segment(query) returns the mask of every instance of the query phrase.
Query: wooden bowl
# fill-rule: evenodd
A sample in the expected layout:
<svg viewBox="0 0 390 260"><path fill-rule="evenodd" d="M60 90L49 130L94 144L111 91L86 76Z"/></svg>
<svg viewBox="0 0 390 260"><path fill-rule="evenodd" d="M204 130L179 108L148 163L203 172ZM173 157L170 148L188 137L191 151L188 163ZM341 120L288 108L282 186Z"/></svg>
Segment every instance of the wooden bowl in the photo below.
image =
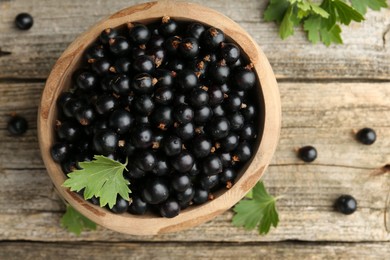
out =
<svg viewBox="0 0 390 260"><path fill-rule="evenodd" d="M267 167L276 148L280 132L281 118L281 107L277 83L271 67L266 57L252 38L235 22L223 15L211 9L195 4L182 2L162 1L160 2L152 2L136 5L122 10L101 21L77 38L64 52L55 64L47 81L43 92L38 115L38 133L40 148L45 165L52 180L60 195L76 209L81 213L98 224L116 231L136 235L152 235L185 229L207 221L229 209L235 204L259 181ZM165 14L177 20L193 20L219 28L231 39L239 45L253 64L260 83L257 89L260 115L259 122L259 130L255 152L252 160L248 162L237 178L232 188L215 194L215 199L199 206L192 206L183 211L176 217L171 219L148 215L144 216L137 216L125 213L118 215L85 201L82 197L61 186L66 178L61 169L60 165L54 162L50 155L50 148L55 139L54 125L57 115L56 100L59 95L70 87L72 71L79 66L83 51L97 38L102 30L109 27L117 27L129 22L137 21L147 23L161 19Z"/></svg>

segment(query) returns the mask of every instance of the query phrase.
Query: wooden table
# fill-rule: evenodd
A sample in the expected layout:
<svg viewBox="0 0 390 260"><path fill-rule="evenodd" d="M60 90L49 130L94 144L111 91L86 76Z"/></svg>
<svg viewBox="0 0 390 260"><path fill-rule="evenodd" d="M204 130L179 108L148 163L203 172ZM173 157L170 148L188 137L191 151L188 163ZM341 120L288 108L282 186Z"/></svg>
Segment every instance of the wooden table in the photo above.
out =
<svg viewBox="0 0 390 260"><path fill-rule="evenodd" d="M249 232L231 225L232 211L227 212L210 222L182 232L150 237L140 237L121 234L99 227L97 231L84 232L79 238L60 227L59 220L64 211L64 205L55 192L41 160L37 139L36 116L40 95L52 66L61 53L76 36L108 14L140 1L118 0L114 1L0 0L0 48L12 54L0 58L0 259L22 259L59 258L87 259L91 258L140 259L232 258L237 259L251 258L296 259L307 258L384 259L390 256L390 86L390 8L379 12L368 12L366 21L343 29L344 45L328 47L310 44L301 30L284 42L278 38L276 24L264 22L262 16L267 1L241 0L194 1L215 9L234 19L254 37L270 60L278 79L282 99L283 123L279 146L264 179L270 193L285 196L278 203L281 224L266 236L259 236L255 231ZM7 120L13 111L28 118L30 128L22 137L11 137L6 129ZM333 211L333 202L340 194L351 194L358 200L358 211L348 216ZM368 147L355 141L352 131L367 126L374 128L378 135L377 142ZM320 154L315 162L306 165L297 159L294 149L303 145L314 145ZM30 12L35 20L34 28L25 32L14 29L13 18L20 12Z"/></svg>

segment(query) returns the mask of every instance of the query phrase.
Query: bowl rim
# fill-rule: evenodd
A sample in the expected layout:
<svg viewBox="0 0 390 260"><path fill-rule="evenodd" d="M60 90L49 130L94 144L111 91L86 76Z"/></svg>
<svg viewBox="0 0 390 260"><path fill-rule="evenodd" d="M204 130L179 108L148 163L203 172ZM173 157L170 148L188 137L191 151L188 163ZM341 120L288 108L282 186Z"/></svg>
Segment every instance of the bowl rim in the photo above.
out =
<svg viewBox="0 0 390 260"><path fill-rule="evenodd" d="M185 2L163 1L158 1L139 4L123 9L104 19L94 25L75 39L62 54L55 64L47 80L42 94L38 112L38 137L41 154L48 173L59 194L72 206L81 213L96 223L107 228L123 233L135 235L153 235L186 229L207 221L226 211L236 203L260 180L269 164L275 151L279 139L281 124L281 106L279 92L275 76L267 58L257 44L248 33L232 20L224 15L210 8L197 4ZM70 77L70 71L86 47L95 40L102 30L109 27L117 27L128 22L158 19L164 16L169 16L179 20L195 20L219 28L228 36L237 43L250 59L253 65L260 83L260 92L263 96L264 108L263 130L258 149L251 162L243 174L235 184L215 199L197 207L180 213L177 217L171 219L158 217L149 218L127 214L114 214L105 209L87 202L78 195L61 186L66 178L58 164L53 161L50 155L50 148L54 140L53 127L56 100ZM206 17L213 17L212 21Z"/></svg>

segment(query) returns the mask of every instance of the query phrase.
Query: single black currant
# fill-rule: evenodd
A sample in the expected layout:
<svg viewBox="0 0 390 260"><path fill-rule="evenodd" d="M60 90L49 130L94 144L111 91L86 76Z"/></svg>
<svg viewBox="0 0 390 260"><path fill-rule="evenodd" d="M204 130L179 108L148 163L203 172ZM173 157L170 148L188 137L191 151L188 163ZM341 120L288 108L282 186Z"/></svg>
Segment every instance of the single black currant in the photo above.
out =
<svg viewBox="0 0 390 260"><path fill-rule="evenodd" d="M165 69L158 69L154 72L154 76L157 80L156 86L159 87L172 87L174 82L174 77L172 76L176 74L175 73L169 70Z"/></svg>
<svg viewBox="0 0 390 260"><path fill-rule="evenodd" d="M235 131L239 130L244 126L245 120L243 116L240 112L233 112L233 113L228 115L227 117L230 123L231 129L231 130Z"/></svg>
<svg viewBox="0 0 390 260"><path fill-rule="evenodd" d="M170 87L161 87L157 89L156 90L154 93L154 99L155 103L162 105L167 105L171 103L174 99L174 93Z"/></svg>
<svg viewBox="0 0 390 260"><path fill-rule="evenodd" d="M225 39L225 35L224 34L221 30L217 28L212 27L203 32L201 44L201 46L207 49L211 49L210 50L217 48Z"/></svg>
<svg viewBox="0 0 390 260"><path fill-rule="evenodd" d="M127 176L130 179L139 179L145 176L146 174L146 172L138 167L135 163L129 163L126 168L127 168L127 171L124 171L125 177Z"/></svg>
<svg viewBox="0 0 390 260"><path fill-rule="evenodd" d="M188 188L181 192L177 192L176 195L177 200L182 204L183 202L184 204L190 202L193 198L195 194L195 188L194 190L193 186L189 186Z"/></svg>
<svg viewBox="0 0 390 260"><path fill-rule="evenodd" d="M112 80L111 84L112 88L115 93L120 95L129 93L130 89L130 78L125 74L119 74Z"/></svg>
<svg viewBox="0 0 390 260"><path fill-rule="evenodd" d="M172 218L180 214L180 207L178 202L176 200L172 199L168 199L159 206L160 208L160 212L161 216L168 218Z"/></svg>
<svg viewBox="0 0 390 260"><path fill-rule="evenodd" d="M141 192L142 198L146 203L153 204L158 204L164 201L168 198L169 194L169 190L167 185L164 179L163 179L159 177L155 178L152 178L147 181L144 188L143 188Z"/></svg>
<svg viewBox="0 0 390 260"><path fill-rule="evenodd" d="M110 72L110 69L112 65L110 60L109 60L105 58L102 58L97 60L92 63L91 62L91 67L92 71L101 76Z"/></svg>
<svg viewBox="0 0 390 260"><path fill-rule="evenodd" d="M176 82L178 86L181 90L186 91L190 90L198 86L198 79L196 75L193 71L186 69L184 69L177 74L176 78Z"/></svg>
<svg viewBox="0 0 390 260"><path fill-rule="evenodd" d="M131 141L136 148L144 149L149 147L152 146L153 142L153 132L151 128L149 126L145 125L140 125L136 127L135 126L131 132L130 138L131 136Z"/></svg>
<svg viewBox="0 0 390 260"><path fill-rule="evenodd" d="M199 180L199 184L201 188L205 190L209 190L213 188L218 185L219 181L219 178L217 174L215 175L209 175L211 176L206 175L202 175Z"/></svg>
<svg viewBox="0 0 390 260"><path fill-rule="evenodd" d="M130 45L128 41L125 37L121 36L116 36L118 37L112 38L109 41L109 48L112 54L117 55L117 56L126 54L130 49Z"/></svg>
<svg viewBox="0 0 390 260"><path fill-rule="evenodd" d="M116 73L126 74L131 72L132 64L130 59L125 57L121 57L114 61L114 66L110 68L111 73L113 71Z"/></svg>
<svg viewBox="0 0 390 260"><path fill-rule="evenodd" d="M98 44L94 44L85 51L84 56L86 62L91 63L99 59L104 58L107 56L105 48L102 45Z"/></svg>
<svg viewBox="0 0 390 260"><path fill-rule="evenodd" d="M26 13L19 13L15 18L15 24L18 29L23 30L28 30L33 26L34 20L33 22L33 18L30 14Z"/></svg>
<svg viewBox="0 0 390 260"><path fill-rule="evenodd" d="M231 111L237 111L241 108L242 104L242 100L240 96L236 93L235 92L231 92L226 99L223 104L225 108Z"/></svg>
<svg viewBox="0 0 390 260"><path fill-rule="evenodd" d="M10 118L7 124L7 129L10 134L16 136L24 134L27 130L28 128L28 124L27 120L24 117L16 115Z"/></svg>
<svg viewBox="0 0 390 260"><path fill-rule="evenodd" d="M232 153L233 154L232 159L235 161L241 162L245 162L249 160L252 156L252 152L251 145L245 141L242 141Z"/></svg>
<svg viewBox="0 0 390 260"><path fill-rule="evenodd" d="M118 35L118 31L115 29L111 28L107 28L103 30L100 35L99 38L102 44L109 44L109 41L112 39L116 38Z"/></svg>
<svg viewBox="0 0 390 260"><path fill-rule="evenodd" d="M209 195L208 189L196 188L195 191L193 199L194 204L195 204L199 205L204 203L208 201Z"/></svg>
<svg viewBox="0 0 390 260"><path fill-rule="evenodd" d="M256 137L256 133L255 128L253 124L249 123L249 124L244 125L239 132L240 140L250 140L255 138Z"/></svg>
<svg viewBox="0 0 390 260"><path fill-rule="evenodd" d="M130 30L129 35L129 37L132 43L139 45L146 44L149 40L151 36L151 33L147 26L146 26L142 24L138 24L134 25L128 26Z"/></svg>
<svg viewBox="0 0 390 260"><path fill-rule="evenodd" d="M142 170L146 172L152 171L156 165L157 161L155 154L151 149L147 149L137 152L137 153L135 161L136 166Z"/></svg>
<svg viewBox="0 0 390 260"><path fill-rule="evenodd" d="M98 114L103 115L107 114L111 112L118 107L119 104L117 98L114 97L114 96L107 94L109 95L103 95L98 98L95 103L95 109Z"/></svg>
<svg viewBox="0 0 390 260"><path fill-rule="evenodd" d="M66 121L59 123L59 125L57 130L57 134L59 138L70 142L74 142L78 140L82 137L82 130L80 126L77 122L68 120L70 121Z"/></svg>
<svg viewBox="0 0 390 260"><path fill-rule="evenodd" d="M189 172L193 166L194 162L194 158L193 155L186 151L183 151L176 156L174 156L171 160L171 164L173 168L177 171L182 173Z"/></svg>
<svg viewBox="0 0 390 260"><path fill-rule="evenodd" d="M195 88L189 93L188 100L189 98L189 103L195 108L199 108L204 106L208 104L209 102L209 96L207 91L202 88Z"/></svg>
<svg viewBox="0 0 390 260"><path fill-rule="evenodd" d="M206 127L207 127L207 132L215 139L220 139L225 137L229 134L230 128L230 124L229 120L225 117L214 117Z"/></svg>
<svg viewBox="0 0 390 260"><path fill-rule="evenodd" d="M132 195L131 204L129 205L128 210L129 213L137 215L141 215L145 214L148 208L148 206L146 202L142 200L142 199L139 195L133 194Z"/></svg>
<svg viewBox="0 0 390 260"><path fill-rule="evenodd" d="M190 140L195 134L195 128L192 122L191 122L184 124L180 124L179 126L175 127L175 131L176 135L182 139L184 141Z"/></svg>
<svg viewBox="0 0 390 260"><path fill-rule="evenodd" d="M209 104L210 106L214 106L218 105L222 103L224 99L224 94L221 89L221 87L217 85L212 85L214 86L209 87L208 91L209 97Z"/></svg>
<svg viewBox="0 0 390 260"><path fill-rule="evenodd" d="M75 116L77 120L78 120L80 124L84 126L89 125L92 123L96 116L96 113L92 106L84 106L75 111Z"/></svg>
<svg viewBox="0 0 390 260"><path fill-rule="evenodd" d="M111 113L109 117L109 127L120 135L129 132L129 131L134 124L135 119L133 115L128 111L124 109L118 109Z"/></svg>
<svg viewBox="0 0 390 260"><path fill-rule="evenodd" d="M171 135L173 136L168 136L163 139L162 142L162 149L167 156L172 156L179 155L182 150L182 140L177 136Z"/></svg>
<svg viewBox="0 0 390 260"><path fill-rule="evenodd" d="M208 176L217 174L221 172L222 172L223 168L222 163L220 159L217 155L213 154L210 155L202 160L202 172Z"/></svg>
<svg viewBox="0 0 390 260"><path fill-rule="evenodd" d="M179 192L183 192L184 191L191 186L191 181L190 177L186 174L179 174L175 173L177 174L173 174L171 181L171 185L173 189Z"/></svg>
<svg viewBox="0 0 390 260"><path fill-rule="evenodd" d="M219 141L220 147L223 152L230 152L237 148L237 147L239 143L239 139L238 135L232 132L230 132L227 136Z"/></svg>
<svg viewBox="0 0 390 260"><path fill-rule="evenodd" d="M98 78L95 73L90 72L86 71L79 74L76 80L76 85L81 89L85 91L88 91L94 89L98 84Z"/></svg>
<svg viewBox="0 0 390 260"><path fill-rule="evenodd" d="M226 83L229 77L230 73L230 69L228 65L226 64L225 60L223 60L210 64L210 66L208 68L208 74L215 84L222 84Z"/></svg>
<svg viewBox="0 0 390 260"><path fill-rule="evenodd" d="M219 175L219 180L221 184L227 184L229 182L235 181L234 180L237 175L236 171L232 168L224 168L222 172Z"/></svg>
<svg viewBox="0 0 390 260"><path fill-rule="evenodd" d="M341 195L336 201L334 206L337 211L346 215L349 215L355 212L357 208L357 202L354 197L353 197L350 195Z"/></svg>
<svg viewBox="0 0 390 260"><path fill-rule="evenodd" d="M212 118L213 114L213 110L208 106L204 106L199 108L194 111L194 120L195 124L200 125L204 125Z"/></svg>
<svg viewBox="0 0 390 260"><path fill-rule="evenodd" d="M196 158L202 158L207 156L210 154L212 146L212 142L205 136L201 135L196 137L192 140L191 149L191 150L193 154Z"/></svg>
<svg viewBox="0 0 390 260"><path fill-rule="evenodd" d="M317 150L312 146L304 146L300 148L299 147L298 153L298 157L305 162L313 162L317 157Z"/></svg>
<svg viewBox="0 0 390 260"><path fill-rule="evenodd" d="M142 55L135 58L133 63L132 66L135 71L142 73L142 72L145 73L151 74L155 70L155 66L154 61L150 56L144 55Z"/></svg>
<svg viewBox="0 0 390 260"><path fill-rule="evenodd" d="M174 119L180 123L184 124L192 121L194 116L194 112L192 108L190 106L183 104L181 105L179 105L174 108L173 115Z"/></svg>
<svg viewBox="0 0 390 260"><path fill-rule="evenodd" d="M97 151L97 154L106 155L106 156L112 153L114 153L117 147L119 138L118 139L118 135L114 132L110 130L102 130L94 134L93 139L93 148L96 153Z"/></svg>
<svg viewBox="0 0 390 260"><path fill-rule="evenodd" d="M54 161L60 163L64 161L68 158L70 151L69 145L67 143L63 142L58 142L53 145L50 150L51 156Z"/></svg>
<svg viewBox="0 0 390 260"><path fill-rule="evenodd" d="M179 51L182 56L183 57L187 59L192 59L196 57L199 53L199 47L198 40L195 38L190 37L188 38L184 38L181 42L179 46Z"/></svg>
<svg viewBox="0 0 390 260"><path fill-rule="evenodd" d="M152 97L148 95L138 95L140 96L136 96L132 104L136 112L142 115L146 116L151 114L155 106Z"/></svg>
<svg viewBox="0 0 390 260"><path fill-rule="evenodd" d="M160 34L166 37L169 36L175 35L178 29L178 25L176 21L167 16L165 16L162 18L162 22L158 30Z"/></svg>
<svg viewBox="0 0 390 260"><path fill-rule="evenodd" d="M165 156L161 154L157 154L156 157L156 164L152 171L156 176L165 176L169 174L171 170L167 160L166 156Z"/></svg>
<svg viewBox="0 0 390 260"><path fill-rule="evenodd" d="M256 80L256 76L254 72L251 69L245 68L237 70L234 72L232 81L234 85L235 86L239 89L246 91L250 89L255 86Z"/></svg>
<svg viewBox="0 0 390 260"><path fill-rule="evenodd" d="M199 23L190 23L187 28L186 33L188 36L196 39L200 39L202 35L202 33L206 30L204 26L205 25L203 25Z"/></svg>
<svg viewBox="0 0 390 260"><path fill-rule="evenodd" d="M173 114L171 106L161 106L154 110L154 111L151 115L151 120L154 126L162 130L166 130L172 125L173 121Z"/></svg>
<svg viewBox="0 0 390 260"><path fill-rule="evenodd" d="M128 210L129 202L118 195L117 198L115 205L110 209L113 212L117 214L120 214L126 212Z"/></svg>
<svg viewBox="0 0 390 260"><path fill-rule="evenodd" d="M369 145L373 144L376 140L376 132L371 128L361 128L356 134L356 139L363 144L368 145Z"/></svg>
<svg viewBox="0 0 390 260"><path fill-rule="evenodd" d="M225 60L227 64L232 64L236 63L240 56L240 50L238 46L236 44L232 43L221 43L220 49L220 53L221 59L223 59Z"/></svg>
<svg viewBox="0 0 390 260"><path fill-rule="evenodd" d="M143 94L152 93L154 88L153 79L149 74L145 73L141 73L136 75L135 75L131 83L132 88L136 93Z"/></svg>

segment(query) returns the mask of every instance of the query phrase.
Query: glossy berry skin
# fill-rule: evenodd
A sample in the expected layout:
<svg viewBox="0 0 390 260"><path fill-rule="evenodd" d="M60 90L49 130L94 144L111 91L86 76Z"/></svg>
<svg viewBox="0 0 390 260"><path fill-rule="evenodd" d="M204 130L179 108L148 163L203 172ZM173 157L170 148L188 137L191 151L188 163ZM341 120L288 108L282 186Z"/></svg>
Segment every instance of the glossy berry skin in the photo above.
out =
<svg viewBox="0 0 390 260"><path fill-rule="evenodd" d="M161 87L157 89L156 90L154 94L154 99L155 103L162 105L167 105L171 103L173 101L174 97L174 93L170 87Z"/></svg>
<svg viewBox="0 0 390 260"><path fill-rule="evenodd" d="M241 108L242 102L242 100L240 96L236 93L232 92L233 93L230 93L224 103L224 108L225 108L230 111L237 111Z"/></svg>
<svg viewBox="0 0 390 260"><path fill-rule="evenodd" d="M75 116L81 125L86 126L91 124L94 120L96 116L96 113L94 109L90 106L84 106L86 107L82 107L75 112Z"/></svg>
<svg viewBox="0 0 390 260"><path fill-rule="evenodd" d="M166 68L173 71L177 72L177 73L183 70L184 70L185 66L185 62L181 59L177 58L173 58L167 61Z"/></svg>
<svg viewBox="0 0 390 260"><path fill-rule="evenodd" d="M135 118L134 120L134 116L131 113L124 109L120 109L113 112L112 112L109 118L109 127L119 134L124 134L128 132L134 124Z"/></svg>
<svg viewBox="0 0 390 260"><path fill-rule="evenodd" d="M187 28L186 33L188 36L196 39L200 39L202 35L205 30L205 28L202 24L198 23L190 23Z"/></svg>
<svg viewBox="0 0 390 260"><path fill-rule="evenodd" d="M207 157L202 160L203 164L202 165L202 172L206 175L208 176L217 174L221 172L222 172L223 168L222 163L220 159L217 155L213 154Z"/></svg>
<svg viewBox="0 0 390 260"><path fill-rule="evenodd" d="M242 162L246 162L247 161L251 158L252 154L251 147L247 142L243 141L244 142L240 142L236 149L232 152L238 159L238 161Z"/></svg>
<svg viewBox="0 0 390 260"><path fill-rule="evenodd" d="M131 197L132 197L132 201L128 208L128 212L132 214L139 215L141 215L145 214L148 208L147 203L143 201L141 197L133 194Z"/></svg>
<svg viewBox="0 0 390 260"><path fill-rule="evenodd" d="M203 158L209 155L211 151L212 145L211 141L206 137L204 136L198 136L194 138L191 145L191 150L193 154L196 158Z"/></svg>
<svg viewBox="0 0 390 260"><path fill-rule="evenodd" d="M135 75L133 79L132 80L131 86L133 90L137 93L144 94L150 93L152 92L154 87L152 78L149 74L145 73L142 73Z"/></svg>
<svg viewBox="0 0 390 260"><path fill-rule="evenodd" d="M161 155L157 155L156 158L156 164L152 171L154 175L159 176L165 176L169 174L170 173L170 169L169 165L165 156Z"/></svg>
<svg viewBox="0 0 390 260"><path fill-rule="evenodd" d="M152 129L149 126L145 125L139 125L141 126L137 126L132 130L131 135L131 141L136 148L143 149L147 148L151 146L153 142L153 133Z"/></svg>
<svg viewBox="0 0 390 260"><path fill-rule="evenodd" d="M194 158L193 155L186 151L182 151L181 153L176 156L173 157L170 162L171 162L172 167L177 171L181 173L184 173L190 171L193 166L194 162Z"/></svg>
<svg viewBox="0 0 390 260"><path fill-rule="evenodd" d="M52 146L50 150L51 156L54 161L58 163L60 163L66 160L67 159L70 152L70 149L67 143L61 142L60 143L56 143Z"/></svg>
<svg viewBox="0 0 390 260"><path fill-rule="evenodd" d="M95 105L95 109L98 114L103 115L110 113L112 111L119 105L117 100L114 96L110 95L101 95L96 101Z"/></svg>
<svg viewBox="0 0 390 260"><path fill-rule="evenodd" d="M199 125L203 125L209 121L212 118L213 114L213 110L208 106L204 106L199 108L194 111L194 120L195 124Z"/></svg>
<svg viewBox="0 0 390 260"><path fill-rule="evenodd" d="M231 129L231 130L235 131L239 130L244 126L245 120L241 113L239 112L235 112L233 113L228 115L228 117L227 117L230 123Z"/></svg>
<svg viewBox="0 0 390 260"><path fill-rule="evenodd" d="M117 56L126 54L130 49L130 45L128 41L125 37L121 36L119 36L109 40L109 50L110 50L112 54L117 55Z"/></svg>
<svg viewBox="0 0 390 260"><path fill-rule="evenodd" d="M193 187L191 186L188 187L188 188L181 192L177 192L176 195L176 197L178 201L181 204L189 203L193 198L195 194L195 191Z"/></svg>
<svg viewBox="0 0 390 260"><path fill-rule="evenodd" d="M123 57L115 60L114 67L115 72L118 73L125 74L130 72L131 70L131 62L129 58Z"/></svg>
<svg viewBox="0 0 390 260"><path fill-rule="evenodd" d="M221 147L220 147L223 152L230 152L237 148L237 147L239 143L239 139L238 135L232 132L231 132L223 139L219 141Z"/></svg>
<svg viewBox="0 0 390 260"><path fill-rule="evenodd" d="M178 122L182 124L184 124L188 123L192 121L194 116L194 112L192 108L190 106L182 104L175 107L173 114L174 119Z"/></svg>
<svg viewBox="0 0 390 260"><path fill-rule="evenodd" d="M199 205L204 203L208 201L209 194L208 189L197 188L196 190L195 188L195 193L193 199L194 204L195 204Z"/></svg>
<svg viewBox="0 0 390 260"><path fill-rule="evenodd" d="M151 120L154 126L163 130L166 130L172 125L173 121L173 114L171 106L161 106L156 109L153 112L151 116Z"/></svg>
<svg viewBox="0 0 390 260"><path fill-rule="evenodd" d="M129 92L130 90L130 78L125 74L119 74L112 80L112 84L111 84L113 91L117 94L125 94Z"/></svg>
<svg viewBox="0 0 390 260"><path fill-rule="evenodd" d="M234 73L232 81L235 86L240 89L246 91L254 87L254 86L256 82L256 78L255 74L252 70L246 69L242 69L238 70Z"/></svg>
<svg viewBox="0 0 390 260"><path fill-rule="evenodd" d="M188 175L191 177L194 177L198 175L199 175L200 171L200 169L198 165L197 161L195 161L193 166L189 172L188 171Z"/></svg>
<svg viewBox="0 0 390 260"><path fill-rule="evenodd" d="M158 204L164 201L168 198L169 194L169 190L168 187L163 179L159 178L154 178L147 181L145 186L141 193L143 201L144 201L150 204Z"/></svg>
<svg viewBox="0 0 390 260"><path fill-rule="evenodd" d="M19 13L15 18L15 24L18 29L23 30L28 30L33 26L34 20L33 22L33 18L30 14L26 13Z"/></svg>
<svg viewBox="0 0 390 260"><path fill-rule="evenodd" d="M18 136L23 134L27 131L28 127L28 123L26 119L24 117L20 116L12 116L8 122L7 124L7 128L8 132L12 135Z"/></svg>
<svg viewBox="0 0 390 260"><path fill-rule="evenodd" d="M154 76L157 80L156 86L160 88L161 87L172 87L174 83L174 81L173 72L169 70L165 69L158 69L154 72Z"/></svg>
<svg viewBox="0 0 390 260"><path fill-rule="evenodd" d="M214 175L206 176L208 175L203 175L199 180L200 187L205 190L209 190L213 188L218 185L219 181L219 179L218 175Z"/></svg>
<svg viewBox="0 0 390 260"><path fill-rule="evenodd" d="M357 208L357 202L354 197L353 197L350 195L341 195L336 201L334 207L335 205L335 209L339 212L346 215L349 215L355 212Z"/></svg>
<svg viewBox="0 0 390 260"><path fill-rule="evenodd" d="M91 63L99 59L104 58L107 56L106 51L104 47L105 46L94 44L86 50L84 56L85 60L89 63Z"/></svg>
<svg viewBox="0 0 390 260"><path fill-rule="evenodd" d="M194 88L190 93L188 97L189 101L190 104L195 108L199 108L208 104L209 102L209 97L208 92L201 88Z"/></svg>
<svg viewBox="0 0 390 260"><path fill-rule="evenodd" d="M172 156L179 155L182 150L182 141L179 137L175 136L171 135L173 136L169 136L163 139L162 144L162 149L167 156Z"/></svg>
<svg viewBox="0 0 390 260"><path fill-rule="evenodd" d="M135 71L151 74L155 70L155 66L154 61L151 57L144 55L143 55L135 58L133 64L133 68Z"/></svg>
<svg viewBox="0 0 390 260"><path fill-rule="evenodd" d="M210 135L215 139L220 139L225 137L229 134L230 128L230 122L224 117L214 117L207 126L207 130Z"/></svg>
<svg viewBox="0 0 390 260"><path fill-rule="evenodd" d="M62 122L57 130L57 134L60 139L65 140L70 142L74 142L80 139L82 135L82 133L81 128L77 122L71 121L64 121L66 122Z"/></svg>
<svg viewBox="0 0 390 260"><path fill-rule="evenodd" d="M183 124L182 124L175 128L175 132L178 137L179 137L184 141L186 141L192 138L195 134L195 129L193 123L189 122L191 123Z"/></svg>
<svg viewBox="0 0 390 260"><path fill-rule="evenodd" d="M173 199L169 199L160 205L160 213L162 217L170 218L174 218L175 216L179 215L180 211L180 207L178 202L175 200Z"/></svg>
<svg viewBox="0 0 390 260"><path fill-rule="evenodd" d="M214 86L209 87L208 91L209 97L209 104L210 106L214 106L218 105L222 103L224 99L224 96L220 86L216 85L212 85Z"/></svg>
<svg viewBox="0 0 390 260"><path fill-rule="evenodd" d="M256 109L254 105L250 104L246 104L246 107L241 109L241 113L242 113L245 119L245 120L249 121L253 120L256 114Z"/></svg>
<svg viewBox="0 0 390 260"><path fill-rule="evenodd" d="M312 146L305 146L300 148L299 147L298 153L298 157L305 162L313 162L317 157L317 150Z"/></svg>
<svg viewBox="0 0 390 260"><path fill-rule="evenodd" d="M176 174L178 173L174 174L171 180L171 187L177 191L179 192L183 192L188 188L191 186L191 180L188 175L184 174Z"/></svg>
<svg viewBox="0 0 390 260"><path fill-rule="evenodd" d="M237 175L236 171L232 168L225 168L219 175L219 180L221 184L227 184L225 183L230 182L234 181L234 180Z"/></svg>
<svg viewBox="0 0 390 260"><path fill-rule="evenodd" d="M129 37L132 43L139 45L146 44L149 40L151 36L151 32L150 31L145 25L141 24L137 24L130 28L130 30Z"/></svg>
<svg viewBox="0 0 390 260"><path fill-rule="evenodd" d="M222 84L226 83L229 77L230 73L230 69L229 67L224 60L217 62L210 65L208 69L208 74L215 84Z"/></svg>
<svg viewBox="0 0 390 260"><path fill-rule="evenodd" d="M149 150L144 150L140 151L137 153L135 162L137 166L137 167L146 172L149 172L153 170L156 165L157 161L157 159L154 152L153 151L148 149Z"/></svg>
<svg viewBox="0 0 390 260"><path fill-rule="evenodd" d="M103 30L100 35L99 38L101 42L102 43L106 45L110 43L108 42L112 39L116 38L118 35L118 31L115 29L111 28L107 28Z"/></svg>
<svg viewBox="0 0 390 260"><path fill-rule="evenodd" d="M102 75L106 74L110 72L110 67L112 66L111 61L105 58L102 58L95 61L91 64L91 67L92 71L96 73L96 74L101 76Z"/></svg>
<svg viewBox="0 0 390 260"><path fill-rule="evenodd" d="M168 40L165 41L163 46L167 52L170 56L176 56L176 55L178 52L180 44L182 40L182 38L177 36L173 36L166 39ZM168 68L170 67L169 65Z"/></svg>
<svg viewBox="0 0 390 260"><path fill-rule="evenodd" d="M194 38L190 37L188 38L184 38L181 42L179 46L179 51L182 56L183 57L187 59L192 59L196 57L199 53L199 47L198 40Z"/></svg>
<svg viewBox="0 0 390 260"><path fill-rule="evenodd" d="M218 47L225 39L225 36L223 32L219 29L212 27L211 27L204 32L202 36L202 47L204 47L207 49L214 49Z"/></svg>
<svg viewBox="0 0 390 260"><path fill-rule="evenodd" d="M85 71L79 74L76 80L76 85L81 89L85 91L89 91L93 89L97 86L98 82L98 78L97 77L94 73Z"/></svg>
<svg viewBox="0 0 390 260"><path fill-rule="evenodd" d="M231 153L227 152L221 152L223 153L219 153L218 156L220 157L222 164L224 168L229 167L232 165L232 157Z"/></svg>
<svg viewBox="0 0 390 260"><path fill-rule="evenodd" d="M150 114L151 114L154 109L155 106L153 101L151 97L148 95L140 95L135 98L132 104L133 106L133 107L138 114L146 116Z"/></svg>
<svg viewBox="0 0 390 260"><path fill-rule="evenodd" d="M226 113L224 108L222 106L222 104L220 105L215 106L212 110L214 116L225 116Z"/></svg>
<svg viewBox="0 0 390 260"><path fill-rule="evenodd" d="M129 202L121 197L122 196L118 196L115 204L110 210L115 213L118 214L120 214L126 212L128 210Z"/></svg>
<svg viewBox="0 0 390 260"><path fill-rule="evenodd" d="M372 144L376 141L376 133L373 129L369 128L361 128L356 134L356 139L363 144L367 145L371 145Z"/></svg>
<svg viewBox="0 0 390 260"><path fill-rule="evenodd" d="M178 86L181 90L186 91L190 90L198 86L198 79L196 75L193 71L186 69L184 69L177 74L176 78L176 82Z"/></svg>
<svg viewBox="0 0 390 260"><path fill-rule="evenodd" d="M239 132L240 139L243 140L250 140L255 138L256 136L256 132L255 128L253 124L247 124L243 126Z"/></svg>
<svg viewBox="0 0 390 260"><path fill-rule="evenodd" d="M168 17L163 17L162 20L162 22L158 30L161 35L165 37L175 35L177 31L178 27L178 26L177 22L172 19L171 19Z"/></svg>
<svg viewBox="0 0 390 260"><path fill-rule="evenodd" d="M118 141L118 137L116 133L110 130L102 130L98 132L93 136L93 145L94 151L101 155L108 155L114 153L117 147Z"/></svg>
<svg viewBox="0 0 390 260"><path fill-rule="evenodd" d="M225 60L227 64L233 64L237 62L237 61L240 57L240 50L238 46L236 44L232 43L223 43L221 44L220 53L221 59L223 59Z"/></svg>

